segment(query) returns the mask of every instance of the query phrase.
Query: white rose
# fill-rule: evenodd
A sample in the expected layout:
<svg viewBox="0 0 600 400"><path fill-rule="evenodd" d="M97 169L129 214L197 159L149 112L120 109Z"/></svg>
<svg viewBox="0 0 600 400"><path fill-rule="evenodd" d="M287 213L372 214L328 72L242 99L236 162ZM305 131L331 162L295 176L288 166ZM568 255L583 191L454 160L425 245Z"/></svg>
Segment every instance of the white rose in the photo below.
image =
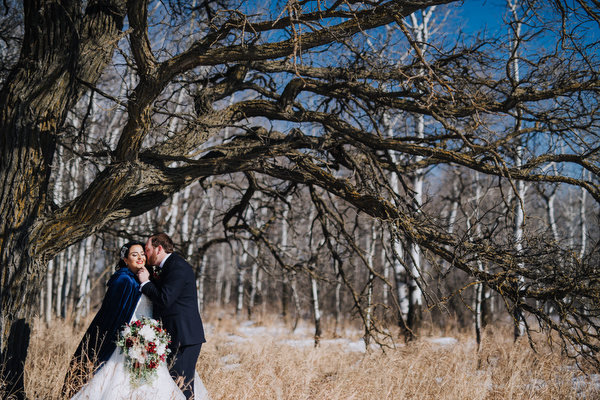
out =
<svg viewBox="0 0 600 400"><path fill-rule="evenodd" d="M129 356L133 359L139 361L140 363L144 363L146 358L146 356L142 350L143 349L135 348L131 348L129 352Z"/></svg>
<svg viewBox="0 0 600 400"><path fill-rule="evenodd" d="M156 354L158 354L160 356L164 354L165 354L166 348L167 348L166 344L162 343L159 343L156 347Z"/></svg>
<svg viewBox="0 0 600 400"><path fill-rule="evenodd" d="M151 326L147 325L146 325L140 329L139 334L147 341L153 341L156 337L155 331L154 330Z"/></svg>

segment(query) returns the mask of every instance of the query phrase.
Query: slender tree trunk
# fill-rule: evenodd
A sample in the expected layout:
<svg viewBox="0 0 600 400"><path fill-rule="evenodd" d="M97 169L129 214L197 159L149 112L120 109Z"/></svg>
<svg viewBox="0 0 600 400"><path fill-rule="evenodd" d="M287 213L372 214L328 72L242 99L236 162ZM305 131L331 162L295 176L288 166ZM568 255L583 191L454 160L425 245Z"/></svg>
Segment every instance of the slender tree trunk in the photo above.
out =
<svg viewBox="0 0 600 400"><path fill-rule="evenodd" d="M45 296L46 298L44 304L45 307L44 312L44 319L46 324L49 325L52 319L52 304L53 282L54 260L49 260L48 267L46 273L46 279Z"/></svg>
<svg viewBox="0 0 600 400"><path fill-rule="evenodd" d="M232 287L233 283L231 279L226 279L225 281L224 294L224 304L228 305L231 301L232 291Z"/></svg>
<svg viewBox="0 0 600 400"><path fill-rule="evenodd" d="M334 264L334 269L336 277L334 307L335 326L334 329L335 335L339 334L340 325L341 317L341 290L343 282L341 277L340 270L339 261L335 259L332 259L332 263Z"/></svg>
<svg viewBox="0 0 600 400"><path fill-rule="evenodd" d="M237 293L237 299L236 314L237 318L241 318L242 313L243 309L244 299L244 287L246 279L246 274L247 262L248 254L243 241L242 246L242 255L238 259L238 270Z"/></svg>
<svg viewBox="0 0 600 400"><path fill-rule="evenodd" d="M180 193L178 192L173 195L173 196L165 218L165 224L168 235L172 237L174 236L178 225L179 219L178 220L179 210L179 205Z"/></svg>
<svg viewBox="0 0 600 400"><path fill-rule="evenodd" d="M481 238L480 207L480 202L482 198L481 185L479 177L479 173L476 172L474 178L475 195L473 200L475 204L472 218L473 224L471 222L471 218L467 218L467 232L472 232L472 225L475 224L475 230L474 234L469 234L469 241L473 242ZM482 339L483 313L484 291L484 284L480 282L475 285L474 307L475 315L475 327L477 347L478 351L479 351ZM478 271L484 271L484 266L479 257L476 261Z"/></svg>
<svg viewBox="0 0 600 400"><path fill-rule="evenodd" d="M518 255L522 252L522 248L524 221L524 211L523 206L525 194L525 186L523 181L516 181L517 195L514 202L516 207L515 214L515 232L514 230L515 248ZM517 305L514 312L515 326L515 339L525 335L525 326L522 312ZM522 164L522 153L523 149L519 145L518 152L518 158L517 165ZM521 285L524 283L522 278L520 278L518 285ZM519 267L524 269L524 264L520 263Z"/></svg>
<svg viewBox="0 0 600 400"><path fill-rule="evenodd" d="M365 342L367 346L370 345L373 307L373 289L375 276L373 272L374 265L373 264L373 259L375 255L375 250L377 235L378 234L374 223L371 227L371 235L367 237L367 260L369 272L368 274L367 295L366 320L365 325Z"/></svg>
<svg viewBox="0 0 600 400"><path fill-rule="evenodd" d="M245 269L241 269L238 274L237 293L237 298L236 315L238 319L241 318L242 313L243 309L244 299L244 285L246 272Z"/></svg>
<svg viewBox="0 0 600 400"><path fill-rule="evenodd" d="M68 249L63 252L56 258L58 267L56 271L56 286L55 307L55 315L59 317L63 318L63 303L65 296L65 277L66 263L65 259L69 254Z"/></svg>
<svg viewBox="0 0 600 400"><path fill-rule="evenodd" d="M409 309L408 289L406 268L401 260L404 255L404 249L399 239L394 237L392 245L393 247L393 260L394 272L398 302L399 306L398 315L398 324L403 335L408 339L412 338L410 330L406 322L408 317Z"/></svg>
<svg viewBox="0 0 600 400"><path fill-rule="evenodd" d="M390 275L390 266L387 260L387 255L385 246L382 246L380 253L380 262L383 267L383 270L385 281L389 283ZM388 309L389 303L389 293L390 287L384 283L382 291L382 302L386 310ZM387 319L387 314L385 318Z"/></svg>
<svg viewBox="0 0 600 400"><path fill-rule="evenodd" d="M513 23L513 36L510 49L512 59L510 63L510 69L511 77L515 85L519 84L520 78L518 48L521 37L521 32L522 22L518 14L518 0L506 0ZM514 233L515 249L517 254L522 253L522 247L524 223L525 184L521 179L515 183L516 190L515 199ZM513 314L515 324L514 335L516 339L524 335L525 331L524 317L521 310L516 303ZM519 139L516 150L516 158L515 163L518 168L523 165L523 153L525 148L523 144ZM520 111L517 111L515 130L520 131L522 123ZM524 283L521 277L518 286ZM524 264L520 264L518 268L524 268Z"/></svg>
<svg viewBox="0 0 600 400"><path fill-rule="evenodd" d="M546 199L546 204L549 222L553 237L555 242L559 242L560 238L556 221L555 208L554 204L556 196L556 192L552 192Z"/></svg>
<svg viewBox="0 0 600 400"><path fill-rule="evenodd" d="M298 325L301 315L301 306L300 299L298 294L297 285L297 279L295 273L291 276L291 282L292 294L294 302L295 317L294 320L293 329L291 330L295 331Z"/></svg>
<svg viewBox="0 0 600 400"><path fill-rule="evenodd" d="M282 301L281 305L282 309L282 314L285 324L289 323L288 322L288 310L290 301L291 293L291 289L288 275L289 273L284 270L284 273L282 285ZM285 207L282 213L281 230L281 247L285 253L286 251L287 253L288 243L289 224L288 219L289 211L289 207L285 206ZM286 204L291 204L292 197L287 195L286 200Z"/></svg>
<svg viewBox="0 0 600 400"><path fill-rule="evenodd" d="M253 262L251 269L250 286L250 290L248 302L248 312L249 318L252 318L254 310L255 304L255 300L257 295L258 289L258 266L256 262Z"/></svg>
<svg viewBox="0 0 600 400"><path fill-rule="evenodd" d="M482 283L478 283L475 288L475 324L476 338L477 348L478 352L480 349L482 338L482 333L483 319L482 321L483 312L482 308L483 304L483 291L484 287ZM484 270L479 259L477 262L479 270Z"/></svg>
<svg viewBox="0 0 600 400"><path fill-rule="evenodd" d="M408 274L402 261L404 257L404 249L399 237L396 234L392 239L392 254L394 278L396 286L396 293L398 305L398 324L402 333L406 338L410 338L411 334L406 322L408 317L409 309L409 294L407 282ZM384 116L384 125L386 128L386 137L394 137L393 130L394 123L390 118L387 112ZM397 194L400 193L399 178L395 172L390 176L390 186ZM392 151L389 156L395 164L398 160L397 154Z"/></svg>
<svg viewBox="0 0 600 400"><path fill-rule="evenodd" d="M281 314L285 325L289 324L289 311L291 294L291 290L288 277L286 272L284 270L284 274L282 282L281 308Z"/></svg>
<svg viewBox="0 0 600 400"><path fill-rule="evenodd" d="M418 332L421 326L423 301L422 291L417 282L421 275L421 249L416 243L410 242L406 244L409 250L409 257L407 261L410 270L410 274L408 282L409 288L409 311L407 319L407 324L414 334ZM421 54L425 55L427 51L427 46L430 36L430 22L436 7L432 6L426 10L421 10L420 13L415 13L410 14L411 23L410 28L413 34L418 47ZM414 172L413 183L413 204L416 211L419 213L423 200L424 171L418 170ZM415 121L415 132L416 136L422 138L425 134L425 118L422 114L414 115ZM416 163L423 158L419 156L415 160ZM420 74L424 76L425 70L421 69ZM421 15L421 21L418 20L417 14Z"/></svg>
<svg viewBox="0 0 600 400"><path fill-rule="evenodd" d="M78 291L76 303L75 307L76 311L76 316L75 323L78 324L82 318L86 316L89 306L89 291L91 290L89 277L91 266L90 254L92 249L93 238L90 236L83 241L80 245L78 263L77 283Z"/></svg>
<svg viewBox="0 0 600 400"><path fill-rule="evenodd" d="M585 255L586 250L588 233L587 230L586 204L587 191L583 188L581 189L580 208L580 213L579 211L580 217L580 246L579 259L582 259ZM585 179L585 170L583 173Z"/></svg>
<svg viewBox="0 0 600 400"><path fill-rule="evenodd" d="M198 307L201 314L203 310L204 299L205 295L205 282L207 266L208 262L208 258L205 253L201 258L199 268L200 269L197 281L198 293L198 303L199 301Z"/></svg>
<svg viewBox="0 0 600 400"><path fill-rule="evenodd" d="M313 313L315 326L315 332L314 336L315 348L319 345L322 333L321 320L321 313L319 305L319 300L318 283L314 275L315 270L314 265L310 265L309 269L311 272L310 278L311 286L311 300L313 309Z"/></svg>
<svg viewBox="0 0 600 400"><path fill-rule="evenodd" d="M228 263L227 261L231 262L231 259L225 260L220 247L216 252L216 256L218 260L223 260L223 262L219 262L217 268L217 273L215 281L217 302L218 307L224 304L228 304L228 299L226 302L223 294L224 288L226 283L225 274L226 267Z"/></svg>

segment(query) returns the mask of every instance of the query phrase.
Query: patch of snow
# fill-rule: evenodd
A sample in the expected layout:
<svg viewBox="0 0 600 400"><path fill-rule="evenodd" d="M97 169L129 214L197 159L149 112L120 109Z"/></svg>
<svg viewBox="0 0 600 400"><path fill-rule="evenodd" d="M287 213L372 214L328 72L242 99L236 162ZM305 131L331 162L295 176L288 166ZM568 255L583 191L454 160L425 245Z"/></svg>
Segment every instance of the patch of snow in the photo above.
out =
<svg viewBox="0 0 600 400"><path fill-rule="evenodd" d="M355 352L365 353L366 351L366 346L364 341L360 340L361 341L356 341L348 343L346 348L348 351Z"/></svg>
<svg viewBox="0 0 600 400"><path fill-rule="evenodd" d="M239 360L239 354L230 354L219 358L221 359L219 360L225 364L233 363L237 363Z"/></svg>
<svg viewBox="0 0 600 400"><path fill-rule="evenodd" d="M452 346L456 345L459 341L455 338L451 337L442 337L438 338L427 338L425 339L427 342L441 346Z"/></svg>
<svg viewBox="0 0 600 400"><path fill-rule="evenodd" d="M291 347L297 348L310 347L314 346L314 340L312 339L287 339L285 340L281 340L280 343L287 345Z"/></svg>
<svg viewBox="0 0 600 400"><path fill-rule="evenodd" d="M228 364L222 367L223 370L228 371L236 370L240 368L241 366L241 364L239 363L234 363L232 364Z"/></svg>
<svg viewBox="0 0 600 400"><path fill-rule="evenodd" d="M254 327L248 326L246 327L242 327L238 329L238 332L244 335L249 336L259 336L257 335L264 336L265 332L267 331L265 327Z"/></svg>
<svg viewBox="0 0 600 400"><path fill-rule="evenodd" d="M595 396L600 394L600 374L589 374L591 375L574 377L572 380L572 384L575 389L579 394L578 398L586 398L585 393L580 393L586 391L592 391Z"/></svg>

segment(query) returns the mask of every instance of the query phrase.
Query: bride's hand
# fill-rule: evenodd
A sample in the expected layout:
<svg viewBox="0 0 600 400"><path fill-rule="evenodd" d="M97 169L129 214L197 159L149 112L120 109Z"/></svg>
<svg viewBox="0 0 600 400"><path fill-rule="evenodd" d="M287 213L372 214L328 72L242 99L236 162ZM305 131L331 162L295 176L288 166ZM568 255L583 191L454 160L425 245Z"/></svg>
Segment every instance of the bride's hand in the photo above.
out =
<svg viewBox="0 0 600 400"><path fill-rule="evenodd" d="M139 283L143 283L149 280L149 275L150 277L149 271L145 268L147 267L141 267L138 271L137 273L138 279L141 282Z"/></svg>

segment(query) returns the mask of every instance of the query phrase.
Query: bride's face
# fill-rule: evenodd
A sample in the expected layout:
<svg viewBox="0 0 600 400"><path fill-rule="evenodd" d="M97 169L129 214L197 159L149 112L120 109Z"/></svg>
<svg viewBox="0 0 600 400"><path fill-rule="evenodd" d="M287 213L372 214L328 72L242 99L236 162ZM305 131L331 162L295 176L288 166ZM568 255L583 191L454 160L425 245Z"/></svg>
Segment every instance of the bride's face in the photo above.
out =
<svg viewBox="0 0 600 400"><path fill-rule="evenodd" d="M127 256L124 260L127 266L133 273L137 273L146 263L146 258L143 247L139 245L135 245L130 248Z"/></svg>

